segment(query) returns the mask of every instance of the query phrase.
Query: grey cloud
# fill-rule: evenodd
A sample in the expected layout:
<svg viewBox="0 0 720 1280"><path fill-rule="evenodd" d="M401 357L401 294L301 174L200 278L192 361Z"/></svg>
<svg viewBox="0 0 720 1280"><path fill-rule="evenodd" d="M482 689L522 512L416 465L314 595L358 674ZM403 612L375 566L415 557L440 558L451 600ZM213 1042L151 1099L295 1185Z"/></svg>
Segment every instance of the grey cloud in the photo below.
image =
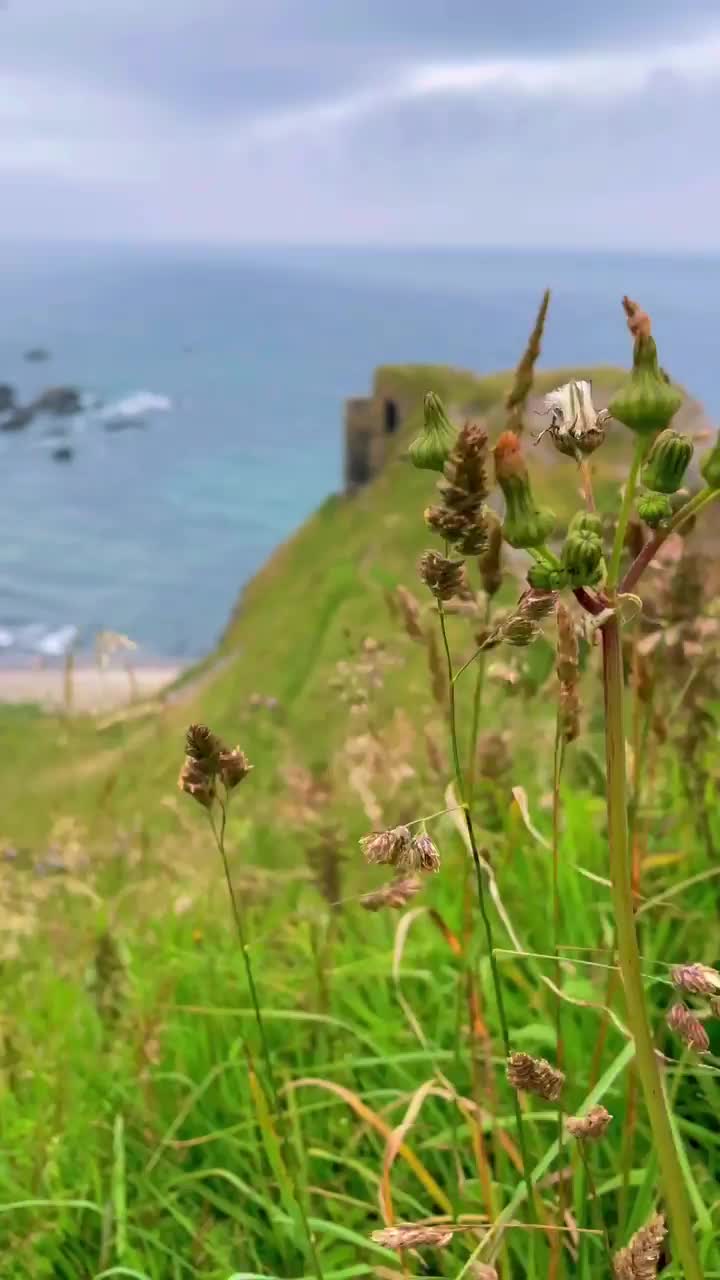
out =
<svg viewBox="0 0 720 1280"><path fill-rule="evenodd" d="M10 0L0 12L0 234L225 240L365 240L635 244L649 234L656 245L717 243L718 182L714 174L711 122L720 107L719 88L664 74L645 82L641 92L565 101L550 89L540 97L513 90L393 95L392 86L426 63L459 63L474 59L555 57L569 50L630 52L697 36L717 14L717 0L634 0L557 0L539 10L536 0L508 0L496 5L461 0L205 0ZM317 110L317 128L304 130L301 113ZM639 225L650 199L654 202L650 232ZM341 108L349 100L371 103L356 115ZM289 131L264 129L278 119L294 125Z"/></svg>

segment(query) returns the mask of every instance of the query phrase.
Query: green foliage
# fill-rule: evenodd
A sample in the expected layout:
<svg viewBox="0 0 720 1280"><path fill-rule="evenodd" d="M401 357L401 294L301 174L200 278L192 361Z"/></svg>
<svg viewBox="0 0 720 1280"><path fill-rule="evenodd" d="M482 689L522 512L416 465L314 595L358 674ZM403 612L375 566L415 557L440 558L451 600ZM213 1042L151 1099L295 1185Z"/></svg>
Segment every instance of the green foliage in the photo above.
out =
<svg viewBox="0 0 720 1280"><path fill-rule="evenodd" d="M446 683L429 635L434 605L417 584L416 560L430 540L422 516L429 479L401 462L413 421L382 476L354 499L330 499L249 585L215 657L187 677L163 710L108 724L15 712L0 717L2 836L19 854L1 866L4 937L4 1004L0 1028L0 1278L131 1276L151 1280L311 1277L314 1273L288 1179L297 1168L325 1280L399 1272L403 1262L369 1237L390 1205L396 1222L453 1212L518 1223L533 1214L518 1167L518 1120L505 1080L501 1026L485 939L471 922L473 873L456 811L428 824L442 856L442 874L426 878L409 915L364 912L357 898L387 879L361 862L358 846L374 803L390 826L447 808ZM472 802L475 833L493 878L490 910L512 1048L554 1058L561 1033L569 1114L601 1101L614 1117L606 1138L589 1152L597 1204L577 1148L565 1135L558 1149L558 1110L536 1099L523 1113L540 1208L555 1223L560 1185L578 1233L578 1259L557 1255L558 1278L607 1274L598 1207L614 1248L624 1244L657 1204L656 1143L628 1071L633 1055L614 966L614 914L608 888L601 705L594 693L596 651L586 637L580 647L583 734L557 764L555 648L549 633L524 650L499 649L470 664L456 691L459 741L476 744ZM667 965L691 959L713 964L719 826L712 758L719 702L705 695L701 716L683 718L676 679L664 673L653 685L652 702L633 702L634 778L631 812L640 885L635 905L650 1014L684 1151L683 1172L707 1276L720 1273L714 1206L720 1198L716 1060L682 1056L663 1023L673 998ZM205 812L175 790L188 722L202 721L246 751L255 767L232 800L226 842L282 1104L278 1112L261 1090L262 1046ZM492 407L513 381L418 369L380 371L379 386L415 397L431 387L451 405ZM500 1258L503 1277L549 1274L548 1238L514 1226L505 1235ZM558 460L532 470L539 502L549 498L574 535L598 537L598 517L573 515L577 488L557 485ZM408 1273L457 1279L479 1240L462 1232L444 1249L405 1257ZM446 618L452 651L471 660L479 622L459 614ZM607 469L593 456L600 513L615 505L619 441ZM43 878L36 867L50 844L68 860L67 873ZM397 586L418 594L415 628L404 633ZM561 775L556 886L553 880L553 783ZM493 610L515 605L521 588L508 570ZM549 905L559 889L561 956L554 957ZM331 857L340 889L324 893L319 847ZM384 1179L390 1136L405 1116L408 1125ZM707 1020L713 1053L720 1053L720 1023ZM440 766L425 752L427 736L439 744ZM676 1260L662 1274L679 1280Z"/></svg>

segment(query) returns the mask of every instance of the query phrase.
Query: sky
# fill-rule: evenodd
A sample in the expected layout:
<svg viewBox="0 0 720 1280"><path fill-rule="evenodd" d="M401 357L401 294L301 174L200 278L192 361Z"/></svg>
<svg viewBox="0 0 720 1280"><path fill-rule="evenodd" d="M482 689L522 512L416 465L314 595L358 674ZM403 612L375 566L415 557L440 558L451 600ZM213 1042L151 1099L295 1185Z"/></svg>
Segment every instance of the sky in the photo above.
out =
<svg viewBox="0 0 720 1280"><path fill-rule="evenodd" d="M715 121L720 121L720 5L717 0L429 0L0 0L0 239L253 243L490 245L667 250L720 250L720 170Z"/></svg>

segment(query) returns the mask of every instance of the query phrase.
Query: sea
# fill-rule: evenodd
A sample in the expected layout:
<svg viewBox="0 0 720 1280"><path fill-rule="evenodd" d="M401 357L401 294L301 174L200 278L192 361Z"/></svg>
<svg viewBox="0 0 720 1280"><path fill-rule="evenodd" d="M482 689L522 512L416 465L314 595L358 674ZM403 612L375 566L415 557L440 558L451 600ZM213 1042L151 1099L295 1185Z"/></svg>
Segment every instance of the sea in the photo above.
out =
<svg viewBox="0 0 720 1280"><path fill-rule="evenodd" d="M212 649L242 588L278 544L342 483L342 414L344 397L367 393L375 366L387 362L443 362L485 373L514 365L523 347L543 288L553 289L541 364L628 363L630 348L619 300L627 292L651 313L664 365L716 416L720 413L720 258L462 249L73 247L0 245L0 382L13 385L22 404L51 386L68 385L81 391L81 409L63 420L40 416L22 431L0 432L0 661L10 663L57 657L73 646L89 653L99 630L128 635L148 659L191 661ZM44 348L47 360L27 360L31 349Z"/></svg>

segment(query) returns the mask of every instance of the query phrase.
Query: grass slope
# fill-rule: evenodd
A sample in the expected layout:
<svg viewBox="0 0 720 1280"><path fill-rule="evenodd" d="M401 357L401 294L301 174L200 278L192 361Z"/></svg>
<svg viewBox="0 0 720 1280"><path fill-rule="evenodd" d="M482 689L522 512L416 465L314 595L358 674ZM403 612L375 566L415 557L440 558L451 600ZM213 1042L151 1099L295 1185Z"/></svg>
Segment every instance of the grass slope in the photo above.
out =
<svg viewBox="0 0 720 1280"><path fill-rule="evenodd" d="M4 1001L0 1030L0 1276L15 1280L99 1280L116 1275L142 1280L299 1280L316 1274L287 1194L287 1168L298 1170L325 1280L463 1277L478 1235L401 1259L369 1238L385 1222L455 1214L522 1219L527 1215L487 953L471 923L467 857L451 816L436 824L444 864L403 918L363 913L352 898L384 877L361 865L356 844L376 803L384 823L403 822L443 807L447 773L426 752L427 729L444 751L444 718L429 690L427 656L391 615L386 594L400 582L415 590L417 555L430 541L421 521L434 481L401 461L407 437L378 481L352 500L330 498L249 584L216 656L224 661L162 712L102 730L90 720L65 722L16 709L1 716L3 835L24 849L2 868L5 916ZM615 1117L607 1140L592 1151L593 1178L614 1248L624 1243L656 1205L657 1170L651 1137L639 1108L613 972L605 967L613 930L606 871L601 739L591 662L587 663L583 738L572 747L565 777L560 865L565 998L560 1006L568 1112L602 1100ZM477 799L476 820L522 955L500 955L513 1048L554 1058L559 1007L552 991L548 790L552 775L553 700L528 696L552 676L553 650L540 641L520 657L515 684L489 677L483 703L483 729L508 731L510 762L503 772L497 739ZM708 1276L720 1274L716 1211L720 1198L717 1075L711 1063L679 1057L662 1023L671 996L664 962L693 958L712 962L718 817L711 807L701 840L678 766L656 770L642 844L643 950L660 1046L673 1058L666 1076L687 1150L686 1173ZM233 878L246 918L272 1059L287 1105L285 1152L262 1100L260 1045L214 849L202 811L175 790L185 726L198 718L243 746L256 767L235 801L227 833ZM566 1206L579 1230L577 1258L550 1252L544 1233L509 1230L500 1258L504 1280L530 1274L530 1238L535 1239L535 1275L589 1279L609 1274L583 1164L572 1150L556 1161L557 1112L538 1099L527 1109L532 1163L540 1177L563 1168ZM489 410L510 381L426 369L385 371L420 394L432 386L458 406ZM334 683L338 663L353 661L370 635L391 660L364 716L354 717ZM544 464L538 449L539 492L566 516L576 503L571 463ZM331 852L318 874L338 908L322 898L307 867L308 846ZM32 863L51 843L71 873L38 875ZM555 1181L541 1182L540 1210L552 1221L557 1213ZM456 653L473 649L467 621L450 620ZM512 783L526 787L534 835L510 797ZM617 443L597 480L600 496L610 498ZM494 912L498 947L513 948L510 932ZM278 699L276 710L249 706L255 694ZM404 1120L400 1143L389 1147L390 1133Z"/></svg>

